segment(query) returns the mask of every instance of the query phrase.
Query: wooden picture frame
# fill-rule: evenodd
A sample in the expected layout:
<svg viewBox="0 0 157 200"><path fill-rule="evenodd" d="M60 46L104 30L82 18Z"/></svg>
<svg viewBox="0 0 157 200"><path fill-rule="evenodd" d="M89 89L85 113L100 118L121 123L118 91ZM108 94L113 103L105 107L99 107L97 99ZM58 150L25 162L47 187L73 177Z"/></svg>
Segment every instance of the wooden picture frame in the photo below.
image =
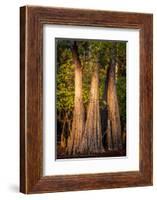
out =
<svg viewBox="0 0 157 200"><path fill-rule="evenodd" d="M153 164L152 155L153 144L152 139L153 125L153 69L152 65L153 43L153 18L152 14L135 13L89 10L56 8L29 6L20 7L20 191L24 193L36 193L51 192L68 191L83 190L139 186L148 186L153 184ZM43 176L43 92L43 24L51 24L83 26L102 27L136 29L140 29L140 162L140 170L136 171L90 174L68 175Z"/></svg>

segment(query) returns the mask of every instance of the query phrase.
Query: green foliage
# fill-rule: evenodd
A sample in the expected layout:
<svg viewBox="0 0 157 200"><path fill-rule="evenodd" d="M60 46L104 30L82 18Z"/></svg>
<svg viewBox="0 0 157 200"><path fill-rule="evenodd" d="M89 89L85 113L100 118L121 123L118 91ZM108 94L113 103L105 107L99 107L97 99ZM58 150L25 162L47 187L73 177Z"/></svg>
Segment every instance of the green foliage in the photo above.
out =
<svg viewBox="0 0 157 200"><path fill-rule="evenodd" d="M74 73L73 75L74 66L72 65L64 64L62 65L61 65L58 71L57 78L57 89L56 93L57 99L56 104L57 102L57 108L60 112L62 110L69 111L67 110L71 111L73 109L74 103Z"/></svg>
<svg viewBox="0 0 157 200"><path fill-rule="evenodd" d="M67 47L65 42L64 41L62 45L62 42L60 46L58 43L58 55L60 55L58 59L59 64L58 64L57 68L56 81L56 87L57 85L56 92L56 96L57 100L56 103L58 112L63 110L66 111L72 111L74 106L74 66L72 62L72 57L70 49L68 48Z"/></svg>

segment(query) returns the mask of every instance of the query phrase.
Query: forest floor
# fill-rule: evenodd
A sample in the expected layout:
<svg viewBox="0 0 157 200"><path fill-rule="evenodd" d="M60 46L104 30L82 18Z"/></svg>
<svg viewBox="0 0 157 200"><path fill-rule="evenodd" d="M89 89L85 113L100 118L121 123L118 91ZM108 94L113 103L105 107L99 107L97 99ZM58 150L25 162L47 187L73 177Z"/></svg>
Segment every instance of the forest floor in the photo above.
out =
<svg viewBox="0 0 157 200"><path fill-rule="evenodd" d="M90 158L94 157L92 158L108 157L119 157L126 156L126 150L124 149L116 151L114 150L106 150L102 153L98 153L86 154L68 155L66 154L64 150L58 147L57 150L57 159L65 159L80 158Z"/></svg>

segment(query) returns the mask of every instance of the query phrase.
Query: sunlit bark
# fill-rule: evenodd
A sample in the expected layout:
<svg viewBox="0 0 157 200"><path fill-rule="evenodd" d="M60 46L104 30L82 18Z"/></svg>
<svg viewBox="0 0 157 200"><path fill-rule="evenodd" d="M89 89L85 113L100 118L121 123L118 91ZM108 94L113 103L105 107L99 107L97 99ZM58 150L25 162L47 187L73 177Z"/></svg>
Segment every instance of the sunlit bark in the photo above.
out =
<svg viewBox="0 0 157 200"><path fill-rule="evenodd" d="M118 100L116 88L115 72L116 62L116 58L115 47L114 47L111 52L112 54L112 58L108 71L108 76L107 93L107 97L108 115L108 119L110 122L111 131L112 137L113 149L115 150L120 149L122 148L122 144L121 127L120 118Z"/></svg>
<svg viewBox="0 0 157 200"><path fill-rule="evenodd" d="M74 107L73 116L72 129L71 133L68 139L67 146L67 153L70 155L75 155L75 154L80 152L80 147L84 129L84 111L82 95L82 68L78 53L78 50L76 42L74 42L72 49L72 54L73 60L75 67L75 90Z"/></svg>
<svg viewBox="0 0 157 200"><path fill-rule="evenodd" d="M98 72L98 68L97 64L96 64L92 77L91 81L90 96L88 108L87 112L87 116L85 128L84 135L82 143L81 150L82 152L91 153L95 153L103 151L102 140L101 123L99 105L99 83Z"/></svg>

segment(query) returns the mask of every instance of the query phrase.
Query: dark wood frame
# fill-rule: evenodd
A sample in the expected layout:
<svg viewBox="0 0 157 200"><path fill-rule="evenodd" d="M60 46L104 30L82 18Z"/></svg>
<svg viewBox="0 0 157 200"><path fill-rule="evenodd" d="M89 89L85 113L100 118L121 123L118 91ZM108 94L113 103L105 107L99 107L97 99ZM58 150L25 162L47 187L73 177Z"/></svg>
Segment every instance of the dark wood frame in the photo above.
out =
<svg viewBox="0 0 157 200"><path fill-rule="evenodd" d="M152 157L152 126L153 106L152 102L153 96L153 71L152 67L153 37L153 18L152 14L118 12L71 9L55 8L26 6L20 8L20 85L20 191L24 193L33 193L52 192L74 190L82 190L97 189L121 187L142 186L152 185L153 164ZM140 170L124 172L76 175L47 176L43 176L43 146L42 139L43 105L43 65L42 61L43 55L43 24L58 24L71 25L120 28L136 29L140 29Z"/></svg>

